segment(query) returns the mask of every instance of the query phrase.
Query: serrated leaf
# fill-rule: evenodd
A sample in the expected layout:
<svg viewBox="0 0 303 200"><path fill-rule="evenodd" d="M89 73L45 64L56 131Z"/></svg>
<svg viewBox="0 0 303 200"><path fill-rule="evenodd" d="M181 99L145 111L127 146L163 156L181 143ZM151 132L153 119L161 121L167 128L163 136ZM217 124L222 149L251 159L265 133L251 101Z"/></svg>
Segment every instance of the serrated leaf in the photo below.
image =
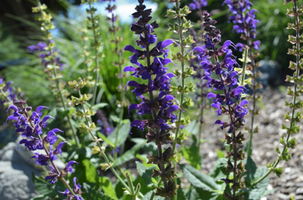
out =
<svg viewBox="0 0 303 200"><path fill-rule="evenodd" d="M269 177L266 178L262 181L252 188L251 187L251 186L255 180L256 181L268 172L267 168L265 167L258 169L256 165L250 157L248 157L247 162L245 168L247 170L244 176L245 179L246 189L244 189L244 193L245 199L258 200L267 193L266 190L268 189L266 189L269 183Z"/></svg>
<svg viewBox="0 0 303 200"><path fill-rule="evenodd" d="M180 165L181 169L182 168L184 175L192 185L198 188L200 188L206 191L216 191L220 190L220 186L215 182L214 178L211 177L192 167L193 166L185 165Z"/></svg>
<svg viewBox="0 0 303 200"><path fill-rule="evenodd" d="M251 185L252 181L255 179L255 175L257 170L257 166L256 165L250 156L248 156L247 159L245 167L246 171L247 170L244 176L245 180L245 184L247 187Z"/></svg>
<svg viewBox="0 0 303 200"><path fill-rule="evenodd" d="M142 176L148 168L139 162L137 161L135 162L136 164L137 170L140 176Z"/></svg>

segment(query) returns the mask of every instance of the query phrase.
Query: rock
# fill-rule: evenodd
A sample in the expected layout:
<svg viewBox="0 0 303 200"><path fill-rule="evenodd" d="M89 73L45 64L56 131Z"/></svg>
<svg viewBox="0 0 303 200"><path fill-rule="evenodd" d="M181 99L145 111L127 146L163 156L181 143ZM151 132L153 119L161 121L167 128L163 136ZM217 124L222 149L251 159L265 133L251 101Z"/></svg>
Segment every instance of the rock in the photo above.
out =
<svg viewBox="0 0 303 200"><path fill-rule="evenodd" d="M23 171L28 171L29 173L29 168L26 168L23 163L18 163L7 161L0 161L0 199L7 200L28 200L38 194L35 193L34 185L31 180L31 178L27 175L29 174ZM24 170L18 170L20 169L20 168Z"/></svg>

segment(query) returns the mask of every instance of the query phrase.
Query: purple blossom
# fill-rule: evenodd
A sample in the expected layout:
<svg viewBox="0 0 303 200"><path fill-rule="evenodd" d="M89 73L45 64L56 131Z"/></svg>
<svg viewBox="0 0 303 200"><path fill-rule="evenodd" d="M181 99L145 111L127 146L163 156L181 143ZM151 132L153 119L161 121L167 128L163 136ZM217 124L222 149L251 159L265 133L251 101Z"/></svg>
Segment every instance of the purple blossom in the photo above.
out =
<svg viewBox="0 0 303 200"><path fill-rule="evenodd" d="M240 34L244 34L244 37L241 37L245 40L254 40L256 36L256 24L260 23L260 21L256 19L255 18L255 13L259 11L256 10L251 8L253 4L248 0L238 0L240 1L225 0L223 4L224 5L225 3L228 7L230 12L229 22L230 22L234 23L233 30ZM260 41L257 41L253 42L247 42L250 46L250 48L259 49ZM238 50L242 51L244 46L240 46L238 43L237 46Z"/></svg>
<svg viewBox="0 0 303 200"><path fill-rule="evenodd" d="M0 87L2 90L2 92L7 93L7 96L10 101L14 101L16 97L16 94L15 94L11 85L12 84L14 83L10 81L5 83L4 79L0 77ZM0 104L4 104L5 102L5 100L1 100L0 98ZM4 84L6 85L1 85Z"/></svg>
<svg viewBox="0 0 303 200"><path fill-rule="evenodd" d="M207 0L193 0L193 2L189 4L189 6L191 9L192 10L197 10L202 9L202 8L207 6Z"/></svg>
<svg viewBox="0 0 303 200"><path fill-rule="evenodd" d="M247 100L243 100L239 105L238 103L241 99L241 94L246 92L245 86L238 86L238 72L234 71L234 67L240 67L236 61L232 53L232 48L237 48L238 44L234 45L231 41L225 41L223 45L220 48L216 49L216 45L218 44L218 38L221 38L219 30L215 29L215 21L211 19L209 13L205 12L203 16L204 20L202 24L205 28L205 39L207 43L204 48L200 47L194 48L194 52L195 51L200 54L200 58L205 58L205 55L208 55L208 59L215 57L216 62L212 64L210 61L204 61L199 64L204 68L205 71L203 79L207 81L206 85L210 88L211 87L216 91L223 91L218 94L211 92L207 93L207 98L212 99L213 103L212 102L211 106L216 109L217 116L224 113L228 113L234 116L235 120L228 122L216 121L215 124L221 124L221 128L230 127L229 132L234 130L234 126L238 126L237 122L244 123L244 115L247 114L248 110L245 106L248 102ZM223 60L220 62L217 55L225 55ZM213 76L212 74L216 74L218 76Z"/></svg>
<svg viewBox="0 0 303 200"><path fill-rule="evenodd" d="M27 47L30 52L30 53L34 53L36 51L40 52L39 57L41 58L42 64L45 68L46 67L50 64L55 64L53 65L59 66L61 71L63 70L63 66L64 64L60 61L60 57L59 56L55 57L51 56L54 55L57 51L57 49L52 50L52 55L51 52L48 50L47 49L48 45L45 43L40 42L36 45L31 45ZM55 41L51 41L52 44Z"/></svg>
<svg viewBox="0 0 303 200"><path fill-rule="evenodd" d="M128 81L127 85L134 88L132 91L135 95L141 99L141 103L137 104L131 104L129 107L129 111L133 110L137 110L137 113L143 115L145 114L154 115L154 121L150 122L146 120L134 120L131 124L132 127L136 127L144 131L144 127L151 127L154 122L156 124L164 129L168 129L171 127L167 123L168 120L173 122L176 118L174 112L180 108L176 105L172 105L174 100L173 96L168 94L171 80L174 76L172 73L167 73L167 68L164 66L172 62L167 57L169 49L165 49L174 42L170 39L162 41L156 43L157 39L156 35L154 31L158 26L157 22L149 23L152 17L148 16L152 13L150 9L145 9L142 0L139 0L140 5L136 7L137 12L133 13L133 18L138 18L137 22L132 24L131 29L135 34L139 35L139 39L135 42L142 49L138 49L128 44L124 49L125 50L134 53L129 57L132 64L134 64L139 67L129 66L124 67L125 72L130 71L135 78L138 78L149 81L144 83L143 83L132 80ZM138 61L148 58L149 59L147 67ZM155 91L159 91L159 95L150 99L150 94ZM148 94L149 99L143 95ZM150 45L157 43L153 47Z"/></svg>
<svg viewBox="0 0 303 200"><path fill-rule="evenodd" d="M45 181L49 182L50 184L54 184L60 176L62 178L68 174L73 172L72 165L78 162L73 161L69 161L64 169L60 172L57 168L52 161L57 159L57 154L62 154L61 148L65 142L59 143L56 148L53 146L57 141L58 137L56 134L63 131L57 128L50 130L42 139L43 131L47 125L47 120L53 117L47 115L42 118L43 115L42 110L48 107L42 106L38 106L35 111L34 110L30 116L29 112L33 109L30 107L24 107L25 101L20 100L18 101L14 101L14 105L10 105L7 110L13 110L13 113L6 120L15 120L14 126L16 127L16 132L21 132L21 136L26 137L20 141L20 144L24 144L27 149L31 151L40 150L44 149L45 153L46 154L34 152L34 156L31 158L35 159L36 163L43 166L49 165L51 162L49 175L45 177ZM74 197L77 199L82 199L79 195L81 194L80 185L75 183L74 179L74 190L76 195ZM67 196L68 194L67 190L64 192Z"/></svg>

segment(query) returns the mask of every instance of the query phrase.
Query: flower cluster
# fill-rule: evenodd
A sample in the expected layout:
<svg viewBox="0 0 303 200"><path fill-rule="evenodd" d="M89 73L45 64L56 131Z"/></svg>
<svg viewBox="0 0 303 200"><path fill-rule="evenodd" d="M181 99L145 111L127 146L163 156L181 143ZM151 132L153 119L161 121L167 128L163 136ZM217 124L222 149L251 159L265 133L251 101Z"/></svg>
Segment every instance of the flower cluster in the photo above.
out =
<svg viewBox="0 0 303 200"><path fill-rule="evenodd" d="M6 99L9 99L9 101L14 101L16 97L16 95L13 91L13 88L11 86L12 82L10 81L5 83L4 79L2 78L0 78L0 95L1 93L0 100L0 104L4 104Z"/></svg>
<svg viewBox="0 0 303 200"><path fill-rule="evenodd" d="M51 130L43 137L43 129L47 128L48 120L53 117L47 115L43 116L42 110L48 107L41 106L37 107L33 112L31 107L24 107L26 101L19 100L13 102L15 103L7 108L15 111L6 120L14 120L15 132L19 132L25 139L20 140L20 144L24 144L26 148L30 151L40 150L44 150L45 154L35 152L33 157L31 158L35 159L36 163L43 166L47 165L51 163L50 167L51 171L48 176L45 177L45 180L52 184L56 182L59 179L65 182L64 178L68 172L72 174L73 170L72 165L78 162L74 161L69 161L64 169L60 172L56 166L53 161L57 159L58 154L62 156L62 151L61 149L65 142L59 143L55 149L54 145L57 141L58 137L55 133L64 132L59 129L55 128ZM78 200L82 199L79 195L81 194L81 190L78 189L70 194L70 189L64 193L69 196L68 199L73 199L73 197Z"/></svg>
<svg viewBox="0 0 303 200"><path fill-rule="evenodd" d="M189 6L191 9L192 10L198 10L202 8L202 7L206 7L207 5L207 0L193 0L193 2L189 4Z"/></svg>
<svg viewBox="0 0 303 200"><path fill-rule="evenodd" d="M140 50L130 45L125 46L125 50L134 53L130 58L131 63L138 66L126 66L124 69L125 72L130 71L134 77L139 78L148 83L139 83L133 80L129 81L127 85L135 88L131 91L142 100L140 104L131 104L129 107L129 111L134 110L138 110L137 112L142 115L147 114L151 115L153 119L141 120L134 120L131 124L132 127L136 127L144 131L147 127L148 133L146 136L148 142L154 141L158 147L158 156L149 156L149 163L158 164L159 170L154 170L153 176L160 176L162 179L164 188L157 188L157 195L168 197L173 197L175 194L176 185L173 179L175 176L175 171L170 162L170 158L174 155L170 146L163 153L161 145L172 143L172 138L170 137L171 123L175 122L177 116L173 113L180 108L174 104L174 97L169 94L171 78L175 75L166 72L168 68L164 66L170 63L170 59L166 58L169 50L164 50L167 46L172 44L173 40L166 40L162 42L157 42L157 38L153 31L159 26L156 22L148 23L151 19L151 9L144 9L147 7L143 4L144 0L138 0L139 4L136 8L137 12L133 13L133 18L139 18L137 22L132 24L131 30L141 37L135 42L143 49ZM146 58L146 65L145 65L138 61ZM158 96L154 97L155 91L159 91ZM155 43L156 43L152 49L151 45ZM147 97L143 96L148 93Z"/></svg>
<svg viewBox="0 0 303 200"><path fill-rule="evenodd" d="M256 37L256 24L259 23L259 20L255 19L255 12L259 12L256 10L251 8L253 4L248 0L236 0L238 1L230 0L225 0L223 4L227 4L230 10L231 14L229 21L230 21L235 24L232 29L238 33L243 34L242 38L245 40L250 41L255 39ZM250 48L259 49L260 43L259 39L258 41L251 42L248 44ZM239 50L243 50L243 44L239 43L237 45L239 49Z"/></svg>
<svg viewBox="0 0 303 200"><path fill-rule="evenodd" d="M34 53L36 51L40 52L39 58L40 57L42 61L42 65L45 67L46 67L50 64L54 64L57 66L59 66L61 71L63 70L63 66L64 64L60 61L60 57L59 56L55 56L57 55L57 51L56 49L52 50L52 54L48 49L48 45L47 44L43 42L40 42L36 45L32 45L28 46L28 51L29 49L31 53ZM51 39L50 43L52 44L53 42ZM53 58L53 62L52 60Z"/></svg>
<svg viewBox="0 0 303 200"><path fill-rule="evenodd" d="M257 90L261 88L261 84L256 81L259 75L256 69L258 66L255 61L255 60L258 55L258 51L260 44L260 40L255 40L256 36L256 24L259 23L259 20L255 19L255 13L259 11L252 9L253 4L248 0L239 0L235 1L229 0L225 0L223 4L227 4L229 8L231 14L229 20L230 22L234 23L233 30L240 34L242 39L246 41L246 44L239 43L235 46L241 51L245 48L246 49L243 54L243 66L242 73L243 79L246 75L246 84L251 87L253 91L252 98L251 118L250 131L250 138L248 142L248 148L247 155L251 157L252 151L252 144L253 134L258 132L258 127L254 127L254 119L256 114L258 114L256 104L257 98L256 94ZM250 82L252 78L253 82Z"/></svg>
<svg viewBox="0 0 303 200"><path fill-rule="evenodd" d="M232 152L227 152L227 156L229 159L227 169L227 173L233 172L233 181L228 178L224 179L227 185L232 182L233 194L225 194L225 197L229 199L236 199L237 194L236 193L238 189L242 187L241 178L244 171L244 167L241 161L239 163L238 160L243 160L245 156L241 148L244 137L240 131L237 135L236 131L244 124L244 116L248 113L248 109L244 106L248 105L248 101L241 98L241 94L244 93L245 88L238 85L238 72L234 70L234 67L238 65L230 47L236 47L231 41L227 41L218 49L215 47L221 42L221 37L220 30L215 28L216 21L211 19L209 12L204 12L202 24L205 32L203 36L205 41L205 48L199 47L194 48L194 51L199 52L201 56L208 56L209 59L214 57L215 63L211 63L208 61L203 61L199 64L203 67L205 76L202 78L207 80L207 86L213 88L217 93L209 92L206 97L213 100L212 107L216 108L217 115L225 114L229 115L229 121L216 120L215 124L220 124L222 129L228 128L227 134L225 135L227 144L231 146ZM219 56L224 56L224 59L220 63ZM233 164L231 161L233 158Z"/></svg>

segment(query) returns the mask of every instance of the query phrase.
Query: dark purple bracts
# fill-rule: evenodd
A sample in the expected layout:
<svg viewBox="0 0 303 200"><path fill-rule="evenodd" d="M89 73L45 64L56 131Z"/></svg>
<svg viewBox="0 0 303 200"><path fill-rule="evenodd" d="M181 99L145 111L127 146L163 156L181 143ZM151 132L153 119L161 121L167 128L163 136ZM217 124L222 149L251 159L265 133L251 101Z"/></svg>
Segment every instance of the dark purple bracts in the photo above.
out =
<svg viewBox="0 0 303 200"><path fill-rule="evenodd" d="M131 45L127 45L124 50L131 52L133 55L129 57L130 61L133 65L124 67L124 72L132 72L133 77L143 80L139 82L134 80L128 81L127 85L133 88L132 91L138 99L141 99L141 103L137 104L131 104L129 107L129 111L136 110L138 114L143 115L147 114L152 116L152 119L139 120L135 120L131 123L131 127L136 127L143 131L148 130L146 137L148 142L154 141L158 147L158 156L148 156L148 163L158 164L159 170L154 170L153 176L161 176L163 183L163 187L156 189L156 195L168 197L173 197L175 194L176 185L173 179L175 176L174 169L170 163L165 160L174 155L170 147L163 152L162 151L162 144L172 144L172 139L170 135L171 123L174 123L177 118L174 112L180 108L175 103L174 97L170 93L170 85L171 79L175 76L171 73L167 73L167 64L171 63L171 60L167 58L169 50L165 49L174 42L169 39L162 42L157 42L157 38L154 31L159 25L155 22L149 23L151 19L151 9L144 9L147 8L143 4L144 0L138 0L139 4L136 8L137 12L133 13L133 18L138 18L137 22L132 24L131 29L135 34L139 35L139 38L136 42L140 49L137 49Z"/></svg>

